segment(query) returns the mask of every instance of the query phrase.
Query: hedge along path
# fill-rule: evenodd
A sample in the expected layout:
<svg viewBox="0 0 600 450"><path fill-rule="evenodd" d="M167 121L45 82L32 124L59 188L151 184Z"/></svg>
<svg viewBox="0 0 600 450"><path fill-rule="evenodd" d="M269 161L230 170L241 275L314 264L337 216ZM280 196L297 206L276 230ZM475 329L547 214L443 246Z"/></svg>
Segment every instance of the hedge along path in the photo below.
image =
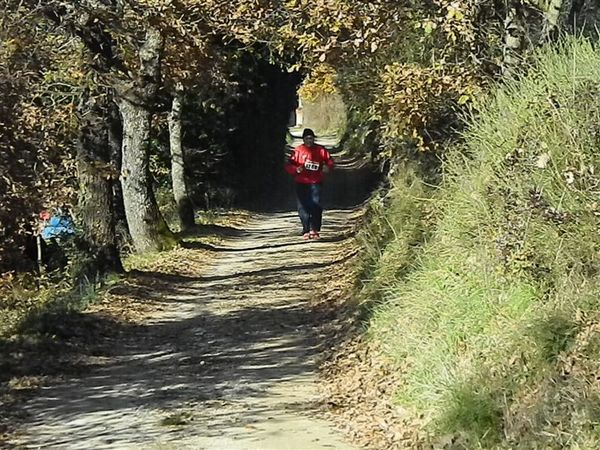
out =
<svg viewBox="0 0 600 450"><path fill-rule="evenodd" d="M294 212L254 215L243 230L231 230L219 245L211 249L212 261L196 276L177 276L154 273L142 274L152 279L162 279L153 295L168 301L169 306L156 314L146 324L127 333L113 345L112 354L83 376L66 378L64 382L42 388L38 396L25 405L29 418L15 444L28 448L76 449L133 448L170 449L340 449L353 449L317 412L318 397L315 380L316 360L320 352L319 314L310 308L311 298L318 296L319 289L335 275L336 264L351 257L356 252L351 236L361 213L356 209L325 211L323 237L320 241L303 241L299 234L299 220Z"/></svg>

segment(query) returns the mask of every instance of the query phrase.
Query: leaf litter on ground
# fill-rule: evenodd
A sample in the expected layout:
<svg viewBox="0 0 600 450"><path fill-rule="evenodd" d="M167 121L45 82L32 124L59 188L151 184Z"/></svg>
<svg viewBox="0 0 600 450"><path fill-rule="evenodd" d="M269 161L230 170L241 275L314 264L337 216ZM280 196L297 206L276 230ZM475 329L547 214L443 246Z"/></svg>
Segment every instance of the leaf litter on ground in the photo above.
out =
<svg viewBox="0 0 600 450"><path fill-rule="evenodd" d="M325 291L314 307L330 318L323 322L321 331L323 352L320 366L321 394L321 403L326 416L333 421L356 443L362 448L376 450L386 449L395 450L406 449L429 450L433 448L428 442L419 425L400 407L391 402L400 382L401 368L395 366L384 355L376 343L368 340L365 336L360 310L352 297L353 286L357 275L353 259L333 268Z"/></svg>

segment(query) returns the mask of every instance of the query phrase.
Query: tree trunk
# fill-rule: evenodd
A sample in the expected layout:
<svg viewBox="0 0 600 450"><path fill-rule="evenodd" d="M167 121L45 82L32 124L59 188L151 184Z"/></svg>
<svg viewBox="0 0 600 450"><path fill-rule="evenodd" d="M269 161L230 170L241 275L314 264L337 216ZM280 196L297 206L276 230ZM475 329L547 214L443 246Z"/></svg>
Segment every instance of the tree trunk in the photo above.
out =
<svg viewBox="0 0 600 450"><path fill-rule="evenodd" d="M548 7L544 14L545 18L543 38L547 41L555 40L560 28L561 17L564 4L564 0L550 0Z"/></svg>
<svg viewBox="0 0 600 450"><path fill-rule="evenodd" d="M172 248L176 243L175 239L168 227L158 208L152 187L149 169L149 140L151 115L145 106L126 100L122 100L119 105L123 120L123 144L121 178L124 204L128 226L135 248L139 252L160 251Z"/></svg>
<svg viewBox="0 0 600 450"><path fill-rule="evenodd" d="M521 55L524 49L525 43L525 31L522 5L518 2L511 0L507 6L507 13L504 24L505 32L505 38L503 52L502 72L504 76L511 75L521 62Z"/></svg>
<svg viewBox="0 0 600 450"><path fill-rule="evenodd" d="M112 185L116 174L110 163L110 154L108 142L108 132L106 124L105 105L98 104L99 100L85 94L80 105L80 125L79 138L77 144L77 165L79 185L78 217L83 230L83 237L87 252L93 255L95 272L103 274L113 271L119 272L123 270L116 243Z"/></svg>
<svg viewBox="0 0 600 450"><path fill-rule="evenodd" d="M194 227L195 223L193 206L189 197L185 176L185 168L181 137L181 115L183 91L181 86L178 85L173 99L172 108L168 118L170 144L172 185L174 198L177 205L182 230L188 230Z"/></svg>
<svg viewBox="0 0 600 450"><path fill-rule="evenodd" d="M108 107L108 136L111 164L120 174L122 165L122 125L117 104L113 101L110 101ZM121 247L131 247L132 243L132 239L128 229L127 221L124 206L123 193L121 183L113 183L113 205L115 216L115 226L118 240Z"/></svg>
<svg viewBox="0 0 600 450"><path fill-rule="evenodd" d="M176 245L176 240L159 211L152 187L149 169L149 143L152 109L160 78L160 60L163 40L158 30L150 28L146 34L146 40L140 51L140 68L136 83L117 84L118 102L123 124L121 183L123 191L124 203L128 226L136 251L142 252L167 250Z"/></svg>

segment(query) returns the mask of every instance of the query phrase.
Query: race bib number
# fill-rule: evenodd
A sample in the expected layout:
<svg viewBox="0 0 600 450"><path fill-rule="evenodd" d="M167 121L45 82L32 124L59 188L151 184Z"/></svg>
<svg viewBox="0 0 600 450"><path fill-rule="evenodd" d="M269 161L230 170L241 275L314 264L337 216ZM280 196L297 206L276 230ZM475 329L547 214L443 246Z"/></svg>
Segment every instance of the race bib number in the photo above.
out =
<svg viewBox="0 0 600 450"><path fill-rule="evenodd" d="M304 164L305 169L311 171L318 171L320 168L320 164L312 161L307 160Z"/></svg>

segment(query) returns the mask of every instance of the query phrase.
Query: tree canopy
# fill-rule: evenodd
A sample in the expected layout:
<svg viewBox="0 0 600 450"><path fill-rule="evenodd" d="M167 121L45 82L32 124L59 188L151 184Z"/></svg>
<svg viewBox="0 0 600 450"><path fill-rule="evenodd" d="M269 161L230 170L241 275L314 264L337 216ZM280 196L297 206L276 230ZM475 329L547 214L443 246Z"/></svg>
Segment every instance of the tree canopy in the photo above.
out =
<svg viewBox="0 0 600 450"><path fill-rule="evenodd" d="M196 112L200 130L183 130L182 139L198 138L191 146L214 145L222 150L201 153L206 157L234 153L242 141L214 128L217 122L231 129L244 128L223 116L233 117L242 104L250 112L262 88L273 89L285 79L294 90L301 77L311 73L314 88L330 89L332 80L343 96L351 116L347 139L356 139L363 152L374 151L385 158L406 153L406 149L442 152L445 141L457 135L462 111L498 77L512 74L526 57L527 50L556 38L561 31L592 30L599 12L592 1L573 2L532 0L525 2L422 0L357 2L348 0L207 1L185 0L84 0L72 1L2 0L5 13L0 24L0 119L2 123L0 167L2 254L18 254L35 211L48 204L77 203L74 156L81 123L76 112L83 95L100 96L119 105L123 131L123 162L127 166L133 145L146 162L157 134L152 125L157 113L169 111L178 86L182 89L184 103L203 106ZM136 184L128 187L126 173L133 168L113 167L110 172L114 183L119 176L125 189L147 189L147 208L143 214L130 207L129 216L139 215L140 223L163 222L155 208L148 163L142 162ZM152 231L144 224L148 249L170 245L169 231L164 224ZM276 106L264 100L261 107L277 108L280 116L293 103L287 100ZM184 108L182 120L189 124L196 120ZM267 65L282 74L267 76ZM0 267L5 270L14 266L14 258ZM161 235L167 236L163 244L155 244ZM139 126L147 130L138 136ZM284 139L283 132L272 136Z"/></svg>

